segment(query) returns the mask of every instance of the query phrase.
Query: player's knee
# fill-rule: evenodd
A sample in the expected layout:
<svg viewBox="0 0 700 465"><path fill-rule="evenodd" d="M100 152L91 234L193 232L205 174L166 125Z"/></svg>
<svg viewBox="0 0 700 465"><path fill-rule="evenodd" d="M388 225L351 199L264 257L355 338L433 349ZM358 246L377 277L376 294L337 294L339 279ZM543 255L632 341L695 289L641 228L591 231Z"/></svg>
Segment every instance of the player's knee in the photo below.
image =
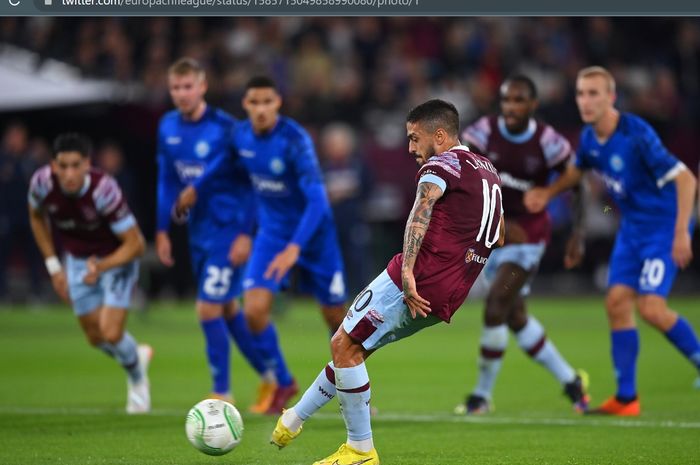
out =
<svg viewBox="0 0 700 465"><path fill-rule="evenodd" d="M675 314L668 309L664 301L660 299L647 299L643 298L638 300L638 311L640 316L649 324L657 328L665 331L671 326L675 320Z"/></svg>
<svg viewBox="0 0 700 465"><path fill-rule="evenodd" d="M338 330L331 339L331 351L334 363L335 366L341 368L346 367L355 366L363 362L363 349L361 345L354 342L344 330Z"/></svg>
<svg viewBox="0 0 700 465"><path fill-rule="evenodd" d="M634 326L633 307L633 301L627 294L615 292L610 292L606 297L605 303L606 311L611 327L616 328Z"/></svg>
<svg viewBox="0 0 700 465"><path fill-rule="evenodd" d="M257 307L253 306L248 306L247 303L244 311L246 320L251 331L256 334L261 332L268 326L269 322L269 316L267 312Z"/></svg>
<svg viewBox="0 0 700 465"><path fill-rule="evenodd" d="M101 339L106 342L111 344L115 344L121 340L123 335L122 329L116 325L111 325L107 326L101 326Z"/></svg>
<svg viewBox="0 0 700 465"><path fill-rule="evenodd" d="M484 315L485 324L488 326L497 326L506 323L509 304L509 299L502 294L497 292L491 292L486 300L486 305Z"/></svg>

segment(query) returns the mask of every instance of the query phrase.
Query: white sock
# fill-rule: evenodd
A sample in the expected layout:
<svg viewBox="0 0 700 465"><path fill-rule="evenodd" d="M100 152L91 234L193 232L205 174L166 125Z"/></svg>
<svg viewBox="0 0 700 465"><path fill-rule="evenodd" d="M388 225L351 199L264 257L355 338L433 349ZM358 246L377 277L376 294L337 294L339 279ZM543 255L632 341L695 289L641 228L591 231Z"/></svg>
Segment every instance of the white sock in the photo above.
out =
<svg viewBox="0 0 700 465"><path fill-rule="evenodd" d="M288 428L292 432L296 433L300 429L304 422L295 411L294 407L290 408L291 409L286 409L282 415L281 420L283 425Z"/></svg>
<svg viewBox="0 0 700 465"><path fill-rule="evenodd" d="M293 408L287 411L294 410L294 416L298 417L301 423L296 426L296 420L288 425L283 414L282 423L293 432L297 431L299 426L307 419L336 396L335 375L333 362L330 362L319 374L315 380L304 393L301 398ZM288 418L292 422L292 413Z"/></svg>
<svg viewBox="0 0 700 465"><path fill-rule="evenodd" d="M479 369L479 377L476 386L473 391L473 394L489 399L491 398L496 379L502 365L502 358L508 342L508 327L504 324L492 327L484 326L482 330L482 334L480 342L480 354L478 363Z"/></svg>
<svg viewBox="0 0 700 465"><path fill-rule="evenodd" d="M364 361L359 365L347 368L335 368L337 394L341 407L348 435L347 444L361 452L368 452L373 448L370 418L370 403L371 393L369 379Z"/></svg>
<svg viewBox="0 0 700 465"><path fill-rule="evenodd" d="M575 379L576 375L573 369L564 359L560 354L554 345L545 335L544 329L537 319L529 315L526 325L516 335L519 346L535 360L549 370L562 385L571 382Z"/></svg>

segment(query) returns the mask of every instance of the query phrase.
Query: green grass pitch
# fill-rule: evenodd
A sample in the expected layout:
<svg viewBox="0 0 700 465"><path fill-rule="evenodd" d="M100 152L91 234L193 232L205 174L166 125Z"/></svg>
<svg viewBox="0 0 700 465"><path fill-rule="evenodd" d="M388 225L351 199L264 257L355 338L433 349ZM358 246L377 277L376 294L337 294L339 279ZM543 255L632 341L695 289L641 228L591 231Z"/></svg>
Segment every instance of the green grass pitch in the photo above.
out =
<svg viewBox="0 0 700 465"><path fill-rule="evenodd" d="M372 403L380 412L373 420L374 439L383 464L409 465L566 464L700 464L700 390L691 389L696 372L661 335L643 325L638 373L643 412L636 420L575 416L555 380L543 369L526 358L511 340L495 393L496 412L480 418L455 417L450 412L475 383L477 346L481 317L481 305L472 303L460 310L451 325L439 325L379 351L367 362L372 384ZM36 310L3 307L0 317L0 465L52 464L175 464L308 465L334 451L345 439L344 425L335 399L305 425L304 433L282 452L267 443L276 419L246 414L258 381L237 352L233 357L233 388L246 425L242 445L224 457L207 457L191 447L183 434L186 411L208 393L209 385L203 350L203 339L190 303L156 303L145 313L132 315L129 327L138 340L150 342L156 350L150 373L154 411L151 415L131 417L124 413L126 377L113 361L86 345L74 318L66 307ZM594 405L614 392L607 328L601 298L533 299L529 309L545 324L548 334L572 364L589 371ZM302 390L310 383L329 358L327 335L315 306L309 300L292 301L289 310L277 318L285 354ZM671 304L686 315L696 328L700 327L700 298L672 299Z"/></svg>

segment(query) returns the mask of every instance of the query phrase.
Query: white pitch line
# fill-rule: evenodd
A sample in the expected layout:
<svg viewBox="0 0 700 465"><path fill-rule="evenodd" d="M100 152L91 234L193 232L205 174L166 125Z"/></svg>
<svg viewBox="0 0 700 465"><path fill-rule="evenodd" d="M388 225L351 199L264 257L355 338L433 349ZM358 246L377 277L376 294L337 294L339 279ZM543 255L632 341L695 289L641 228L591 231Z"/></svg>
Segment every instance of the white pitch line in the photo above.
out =
<svg viewBox="0 0 700 465"><path fill-rule="evenodd" d="M599 417L555 418L533 418L486 416L467 416L381 412L372 418L373 423L391 422L438 423L453 423L499 425L528 425L551 426L609 426L625 428L659 428L682 429L700 429L700 422L677 421L629 420L608 418L604 420ZM12 406L0 406L0 414L64 415L93 416L124 413L123 409L72 407L41 408ZM185 418L187 409L155 409L149 414L155 416L172 416ZM318 413L312 418L320 421L341 420L341 415L330 413Z"/></svg>

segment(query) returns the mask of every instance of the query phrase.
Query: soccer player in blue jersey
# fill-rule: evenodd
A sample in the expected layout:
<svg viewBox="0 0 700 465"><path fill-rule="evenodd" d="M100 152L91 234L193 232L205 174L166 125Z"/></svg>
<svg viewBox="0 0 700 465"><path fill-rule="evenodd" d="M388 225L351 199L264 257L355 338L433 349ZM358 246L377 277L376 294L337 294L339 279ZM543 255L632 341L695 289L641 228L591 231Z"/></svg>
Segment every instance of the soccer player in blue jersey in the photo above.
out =
<svg viewBox="0 0 700 465"><path fill-rule="evenodd" d="M263 76L252 78L247 85L242 103L249 118L236 125L234 144L238 151L238 157L249 173L256 194L257 214L259 227L244 279L244 310L250 327L266 360L266 365L275 367L278 386L267 414L280 414L288 400L298 392L298 387L288 370L280 349L277 336L270 322L270 313L275 293L284 285L293 266L298 264L301 288L311 292L320 304L324 318L332 331L337 329L345 316L344 305L346 297L342 257L337 240L335 227L313 144L307 132L295 121L278 113L283 101L273 80ZM197 192L203 192L208 182L209 175L218 171L218 166L212 166L204 176L181 194L178 208L184 212L197 201Z"/></svg>
<svg viewBox="0 0 700 465"><path fill-rule="evenodd" d="M692 259L691 238L691 213L695 195L696 181L689 169L665 148L652 128L644 120L630 113L621 113L615 109L615 80L605 68L595 66L580 70L577 80L576 101L585 126L582 132L575 163L570 165L562 176L549 187L534 189L526 194L525 203L530 211L541 211L555 195L579 183L585 170L593 169L601 174L621 213L622 219L610 261L608 288L605 305L611 331L612 357L617 380L617 394L589 413L628 416L640 415L641 408L636 386L636 363L639 350L639 337L634 318L635 307L643 319L666 335L668 340L700 370L700 344L693 329L686 319L669 309L666 300L678 269L686 267Z"/></svg>
<svg viewBox="0 0 700 465"><path fill-rule="evenodd" d="M212 397L231 400L229 332L249 362L263 378L257 404L250 408L254 411L267 410L275 388L272 372L268 375L262 359L257 352L243 313L238 311L236 299L241 294L241 276L251 248L251 234L254 223L253 195L248 176L229 155L231 135L234 119L222 110L209 106L204 99L207 83L204 70L194 59L182 58L169 68L168 79L169 91L176 109L164 115L160 123L158 135L158 201L156 246L159 259L166 267L174 264L168 232L175 201L179 192L202 174L210 163L221 158L225 162L201 193L202 202L190 211L188 220L189 242L193 269L197 282L196 309L206 341L206 352L213 381Z"/></svg>

